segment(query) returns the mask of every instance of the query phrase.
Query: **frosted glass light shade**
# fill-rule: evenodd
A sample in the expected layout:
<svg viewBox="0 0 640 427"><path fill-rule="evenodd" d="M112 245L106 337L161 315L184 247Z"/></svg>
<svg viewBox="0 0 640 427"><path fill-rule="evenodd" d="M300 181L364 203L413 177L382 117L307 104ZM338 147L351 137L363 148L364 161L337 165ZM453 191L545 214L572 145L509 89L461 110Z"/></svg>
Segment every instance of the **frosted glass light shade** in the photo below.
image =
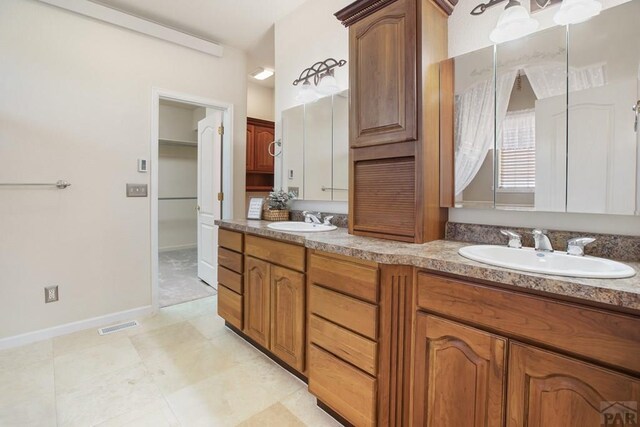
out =
<svg viewBox="0 0 640 427"><path fill-rule="evenodd" d="M309 82L305 82L300 88L297 96L296 97L297 101L306 104L315 101L320 97L314 88Z"/></svg>
<svg viewBox="0 0 640 427"><path fill-rule="evenodd" d="M530 34L534 32L538 29L539 25L538 21L530 17L529 12L517 1L511 0L501 15L495 28L490 35L490 40L495 43L500 43L516 39Z"/></svg>
<svg viewBox="0 0 640 427"><path fill-rule="evenodd" d="M602 9L602 4L597 0L563 0L559 10L558 10L554 16L554 20L556 24L561 25L576 24L587 20L599 14Z"/></svg>
<svg viewBox="0 0 640 427"><path fill-rule="evenodd" d="M317 88L317 91L324 95L330 95L336 93L340 91L340 87L338 85L337 81L333 75L328 74L321 78Z"/></svg>

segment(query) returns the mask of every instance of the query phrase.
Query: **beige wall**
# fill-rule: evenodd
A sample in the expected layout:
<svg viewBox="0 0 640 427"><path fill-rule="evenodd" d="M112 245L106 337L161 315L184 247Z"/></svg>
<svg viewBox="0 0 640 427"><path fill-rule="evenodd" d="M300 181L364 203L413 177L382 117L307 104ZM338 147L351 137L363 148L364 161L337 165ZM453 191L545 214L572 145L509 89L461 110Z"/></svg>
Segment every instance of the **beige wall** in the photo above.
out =
<svg viewBox="0 0 640 427"><path fill-rule="evenodd" d="M247 86L247 116L249 117L266 120L273 121L275 118L274 107L275 109L274 88L266 87L255 83L249 82Z"/></svg>
<svg viewBox="0 0 640 427"><path fill-rule="evenodd" d="M244 189L246 105L246 75L245 54L227 47L223 58L218 58L73 14L32 0L3 0L0 4L0 88L0 182L18 182L68 180L73 184L67 190L17 188L0 190L0 338L144 306L151 305L150 236L150 198L125 198L125 182L149 183L150 175L137 173L136 160L150 157L151 90L155 87L188 93L234 104L234 157L238 160L234 172L235 188ZM60 285L60 302L44 305L43 286ZM236 212L244 211L244 191L238 191L234 203Z"/></svg>

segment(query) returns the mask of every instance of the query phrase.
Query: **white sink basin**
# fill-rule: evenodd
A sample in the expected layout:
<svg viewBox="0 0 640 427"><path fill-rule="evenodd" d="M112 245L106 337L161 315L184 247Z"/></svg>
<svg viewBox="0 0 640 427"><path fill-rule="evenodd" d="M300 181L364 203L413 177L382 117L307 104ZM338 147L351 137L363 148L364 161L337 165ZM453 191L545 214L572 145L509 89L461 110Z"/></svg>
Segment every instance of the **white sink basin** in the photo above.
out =
<svg viewBox="0 0 640 427"><path fill-rule="evenodd" d="M282 222L269 223L267 227L271 229L280 231L299 232L316 232L331 231L337 229L337 227L333 225L329 225L310 223L291 221L286 221Z"/></svg>
<svg viewBox="0 0 640 427"><path fill-rule="evenodd" d="M558 251L551 253L537 252L532 248L524 248L520 249L491 245L477 245L460 248L458 254L475 261L501 267L530 272L562 276L589 278L625 278L634 276L636 272L632 267L619 262L601 258L586 256L574 256Z"/></svg>

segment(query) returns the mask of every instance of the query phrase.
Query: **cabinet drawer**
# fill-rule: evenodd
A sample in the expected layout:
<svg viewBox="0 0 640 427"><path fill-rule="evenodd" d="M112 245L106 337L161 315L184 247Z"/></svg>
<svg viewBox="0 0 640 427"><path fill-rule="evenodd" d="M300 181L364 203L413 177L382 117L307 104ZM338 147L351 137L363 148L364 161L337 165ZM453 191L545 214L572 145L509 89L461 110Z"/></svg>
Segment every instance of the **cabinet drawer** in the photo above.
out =
<svg viewBox="0 0 640 427"><path fill-rule="evenodd" d="M328 254L318 253L312 253L309 258L309 264L308 273L313 283L319 284L327 288L331 288L343 293L374 303L378 303L378 270L376 267L349 262Z"/></svg>
<svg viewBox="0 0 640 427"><path fill-rule="evenodd" d="M326 352L315 345L311 345L309 351L309 391L352 424L359 426L374 426L376 422L376 404L377 384L375 379Z"/></svg>
<svg viewBox="0 0 640 427"><path fill-rule="evenodd" d="M243 297L228 289L221 285L218 289L218 314L231 324L241 330L243 326Z"/></svg>
<svg viewBox="0 0 640 427"><path fill-rule="evenodd" d="M245 237L245 248L246 254L263 260L299 271L304 272L305 268L305 249L304 247L277 241L249 235Z"/></svg>
<svg viewBox="0 0 640 427"><path fill-rule="evenodd" d="M377 371L377 344L373 341L369 340L332 323L311 314L309 321L309 338L311 342L370 374L376 377Z"/></svg>
<svg viewBox="0 0 640 427"><path fill-rule="evenodd" d="M243 252L243 239L244 235L242 233L231 231L224 229L220 228L218 234L218 242L219 246L238 252Z"/></svg>
<svg viewBox="0 0 640 427"><path fill-rule="evenodd" d="M536 341L583 357L640 372L640 318L560 301L472 283L425 273L418 273L418 306L424 309L483 326L512 337Z"/></svg>
<svg viewBox="0 0 640 427"><path fill-rule="evenodd" d="M243 279L241 274L237 273L226 268L222 266L219 266L218 271L218 283L235 292L239 294L243 294Z"/></svg>
<svg viewBox="0 0 640 427"><path fill-rule="evenodd" d="M237 273L243 273L243 258L242 254L234 252L224 248L220 247L218 249L218 264L231 270Z"/></svg>
<svg viewBox="0 0 640 427"><path fill-rule="evenodd" d="M363 302L359 300L315 285L311 285L309 299L309 309L310 313L315 314L334 323L341 325L350 330L365 336L373 340L377 340L377 306Z"/></svg>

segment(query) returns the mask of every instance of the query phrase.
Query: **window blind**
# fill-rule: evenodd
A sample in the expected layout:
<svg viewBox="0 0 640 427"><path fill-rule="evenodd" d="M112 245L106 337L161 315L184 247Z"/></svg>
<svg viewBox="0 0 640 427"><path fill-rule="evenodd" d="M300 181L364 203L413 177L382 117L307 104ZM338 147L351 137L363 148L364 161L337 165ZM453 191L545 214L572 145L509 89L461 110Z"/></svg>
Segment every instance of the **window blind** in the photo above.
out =
<svg viewBox="0 0 640 427"><path fill-rule="evenodd" d="M499 189L505 189L523 190L535 188L535 109L509 112L503 123L501 147L499 154Z"/></svg>

